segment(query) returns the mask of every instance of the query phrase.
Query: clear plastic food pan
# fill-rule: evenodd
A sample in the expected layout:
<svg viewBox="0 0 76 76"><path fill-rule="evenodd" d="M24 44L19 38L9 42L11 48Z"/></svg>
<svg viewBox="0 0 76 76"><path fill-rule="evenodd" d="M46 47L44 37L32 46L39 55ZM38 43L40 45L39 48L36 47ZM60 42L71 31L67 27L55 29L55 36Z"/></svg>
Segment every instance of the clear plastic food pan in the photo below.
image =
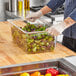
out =
<svg viewBox="0 0 76 76"><path fill-rule="evenodd" d="M8 21L12 24L11 30L12 32L12 36L15 43L21 48L28 53L37 53L46 52L50 51L50 52L54 50L55 45L55 41L54 37L50 35L46 32L45 33L45 29L49 27L49 24L45 23L35 23L33 24L29 23L25 23L23 27L22 25L20 26L19 27L17 23L13 23L15 22L11 20L12 21ZM28 26L30 27L27 27Z"/></svg>

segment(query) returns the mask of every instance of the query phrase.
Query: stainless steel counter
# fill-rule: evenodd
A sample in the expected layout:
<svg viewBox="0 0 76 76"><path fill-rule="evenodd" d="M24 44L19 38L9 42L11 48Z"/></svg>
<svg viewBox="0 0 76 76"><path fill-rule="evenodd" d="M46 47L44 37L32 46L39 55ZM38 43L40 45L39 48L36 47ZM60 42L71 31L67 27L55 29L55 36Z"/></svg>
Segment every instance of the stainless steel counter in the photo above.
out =
<svg viewBox="0 0 76 76"><path fill-rule="evenodd" d="M76 56L71 56L73 57L63 58L66 60L75 66L76 66Z"/></svg>
<svg viewBox="0 0 76 76"><path fill-rule="evenodd" d="M13 19L18 17L14 15L12 13L7 11L9 9L8 5L9 7L9 0L0 0L0 21L7 21L9 19Z"/></svg>
<svg viewBox="0 0 76 76"><path fill-rule="evenodd" d="M21 64L6 66L0 67L0 75L2 76L6 75L10 76L15 74L19 74L24 72L28 72L31 73L36 71L45 72L46 70L46 69L50 68L54 68L58 70L59 70L60 74L69 74L69 76L76 76L76 67L68 62L68 61L63 58L62 59L50 60L43 61L28 63ZM71 58L70 56L69 58Z"/></svg>
<svg viewBox="0 0 76 76"><path fill-rule="evenodd" d="M5 19L5 7L4 2L5 4L4 0L0 0L0 21L4 21Z"/></svg>

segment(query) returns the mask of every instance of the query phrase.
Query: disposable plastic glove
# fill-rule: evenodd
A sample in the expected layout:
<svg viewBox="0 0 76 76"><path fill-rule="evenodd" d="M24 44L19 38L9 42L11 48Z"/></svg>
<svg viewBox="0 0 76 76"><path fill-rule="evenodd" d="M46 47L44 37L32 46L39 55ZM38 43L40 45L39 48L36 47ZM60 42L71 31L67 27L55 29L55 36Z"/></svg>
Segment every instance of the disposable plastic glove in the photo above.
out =
<svg viewBox="0 0 76 76"><path fill-rule="evenodd" d="M67 28L68 28L68 27L64 21L58 24L56 24L45 30L48 32L48 33L54 36L58 36L60 34Z"/></svg>
<svg viewBox="0 0 76 76"><path fill-rule="evenodd" d="M41 11L37 11L39 12L32 13L26 17L27 20L33 22L37 19L41 17L43 15Z"/></svg>

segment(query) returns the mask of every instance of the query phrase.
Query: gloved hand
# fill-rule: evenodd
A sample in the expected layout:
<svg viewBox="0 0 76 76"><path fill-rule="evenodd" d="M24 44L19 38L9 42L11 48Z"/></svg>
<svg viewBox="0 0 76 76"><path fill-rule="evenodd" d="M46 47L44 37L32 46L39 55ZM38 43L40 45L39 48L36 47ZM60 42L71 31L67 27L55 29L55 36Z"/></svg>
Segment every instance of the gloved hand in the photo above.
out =
<svg viewBox="0 0 76 76"><path fill-rule="evenodd" d="M41 11L37 11L39 12L32 13L26 17L27 20L33 22L37 19L41 17L43 15Z"/></svg>
<svg viewBox="0 0 76 76"><path fill-rule="evenodd" d="M65 22L60 22L62 23L56 24L45 30L48 32L48 33L54 36L58 36L60 34L67 28L68 28L68 27Z"/></svg>

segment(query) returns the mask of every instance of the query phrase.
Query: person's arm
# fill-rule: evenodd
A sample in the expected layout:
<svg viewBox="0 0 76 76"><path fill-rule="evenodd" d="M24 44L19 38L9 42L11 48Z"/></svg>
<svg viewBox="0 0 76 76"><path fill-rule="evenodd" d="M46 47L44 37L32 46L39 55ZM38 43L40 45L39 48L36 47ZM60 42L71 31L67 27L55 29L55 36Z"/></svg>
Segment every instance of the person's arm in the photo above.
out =
<svg viewBox="0 0 76 76"><path fill-rule="evenodd" d="M49 12L52 12L52 9L47 6L45 6L41 9L40 10L44 16L46 14Z"/></svg>
<svg viewBox="0 0 76 76"><path fill-rule="evenodd" d="M63 4L65 0L50 0L50 2L48 4L38 11L27 16L26 19L32 22L33 22L37 19L44 15L45 14L47 14L49 12L55 11L57 8Z"/></svg>
<svg viewBox="0 0 76 76"><path fill-rule="evenodd" d="M59 7L66 1L64 0L50 0L48 4L41 9L40 11L42 11L43 15L46 14L51 11L51 12L54 11Z"/></svg>
<svg viewBox="0 0 76 76"><path fill-rule="evenodd" d="M58 24L56 24L45 30L50 34L56 36L60 35L60 33L61 35L63 31L71 26L76 23L76 20L75 22L72 18L68 17L64 20L64 21Z"/></svg>
<svg viewBox="0 0 76 76"><path fill-rule="evenodd" d="M52 35L57 36L63 32L63 31L71 26L76 23L76 15L74 11L70 16L71 17L68 17L62 22L58 24L54 25L51 27L47 29L45 30ZM74 16L73 17L73 15L74 15Z"/></svg>
<svg viewBox="0 0 76 76"><path fill-rule="evenodd" d="M67 17L64 21L66 25L65 27L67 27L67 28L71 26L76 23L76 21L71 18L72 17Z"/></svg>
<svg viewBox="0 0 76 76"><path fill-rule="evenodd" d="M76 8L75 8L68 17L75 22L76 22ZM67 18L69 22L70 22L68 18ZM72 21L72 23L73 23L73 22Z"/></svg>
<svg viewBox="0 0 76 76"><path fill-rule="evenodd" d="M76 7L71 13L64 21L66 23L66 27L69 27L76 23Z"/></svg>

